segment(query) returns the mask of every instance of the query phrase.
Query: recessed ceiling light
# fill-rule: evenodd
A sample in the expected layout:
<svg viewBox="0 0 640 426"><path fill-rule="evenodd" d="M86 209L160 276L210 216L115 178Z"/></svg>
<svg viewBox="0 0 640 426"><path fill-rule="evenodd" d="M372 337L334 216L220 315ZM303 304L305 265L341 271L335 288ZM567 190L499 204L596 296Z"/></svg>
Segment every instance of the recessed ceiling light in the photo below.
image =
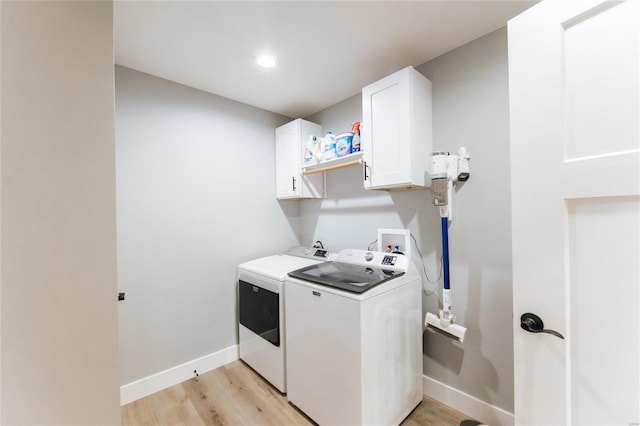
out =
<svg viewBox="0 0 640 426"><path fill-rule="evenodd" d="M265 68L270 68L275 66L276 62L274 57L269 55L261 55L257 60L258 65Z"/></svg>

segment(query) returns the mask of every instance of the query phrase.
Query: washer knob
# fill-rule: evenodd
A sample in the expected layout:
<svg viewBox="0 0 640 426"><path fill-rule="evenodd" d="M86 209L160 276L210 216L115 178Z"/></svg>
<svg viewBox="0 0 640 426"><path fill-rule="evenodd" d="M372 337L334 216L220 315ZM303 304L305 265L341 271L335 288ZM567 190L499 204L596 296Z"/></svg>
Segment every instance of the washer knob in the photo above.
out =
<svg viewBox="0 0 640 426"><path fill-rule="evenodd" d="M370 261L373 260L374 256L373 253L369 252L366 252L365 255L365 259L366 261Z"/></svg>

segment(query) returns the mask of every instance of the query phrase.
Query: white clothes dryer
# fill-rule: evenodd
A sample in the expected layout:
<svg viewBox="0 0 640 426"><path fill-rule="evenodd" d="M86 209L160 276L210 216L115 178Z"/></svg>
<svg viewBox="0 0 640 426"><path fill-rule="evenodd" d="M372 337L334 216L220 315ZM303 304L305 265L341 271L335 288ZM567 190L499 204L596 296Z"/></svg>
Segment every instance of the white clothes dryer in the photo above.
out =
<svg viewBox="0 0 640 426"><path fill-rule="evenodd" d="M304 267L330 260L332 253L323 249L312 247L292 247L284 254L269 256L243 263L238 266L237 277L238 287L239 357L281 392L286 393L285 351L286 347L284 301L284 282L288 272Z"/></svg>

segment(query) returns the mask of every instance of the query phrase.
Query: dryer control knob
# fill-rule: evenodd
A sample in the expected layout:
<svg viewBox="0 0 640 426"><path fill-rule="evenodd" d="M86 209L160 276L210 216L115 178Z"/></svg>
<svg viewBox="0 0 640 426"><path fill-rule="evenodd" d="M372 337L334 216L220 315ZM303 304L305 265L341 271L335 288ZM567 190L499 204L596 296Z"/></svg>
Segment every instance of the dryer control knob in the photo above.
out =
<svg viewBox="0 0 640 426"><path fill-rule="evenodd" d="M369 252L366 252L365 255L365 259L366 261L370 261L373 260L374 256L373 253Z"/></svg>

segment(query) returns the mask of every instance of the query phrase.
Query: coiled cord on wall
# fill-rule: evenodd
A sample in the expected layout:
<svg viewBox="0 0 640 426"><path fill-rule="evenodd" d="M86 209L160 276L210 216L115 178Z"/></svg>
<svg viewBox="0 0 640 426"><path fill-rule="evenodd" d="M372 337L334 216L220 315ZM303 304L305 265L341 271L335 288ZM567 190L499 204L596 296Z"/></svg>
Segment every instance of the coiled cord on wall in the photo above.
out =
<svg viewBox="0 0 640 426"><path fill-rule="evenodd" d="M429 275L428 270L424 262L424 258L418 246L416 238L411 234L410 234L417 252L420 258L420 262L422 267L420 275L423 282L422 288L423 292L426 296L430 296L435 293L438 297L441 303L442 299L440 295L437 291L438 285L437 285L442 276L443 268L443 258L441 255L439 264L440 266L438 273L435 279L431 279ZM378 240L376 239L367 246L367 250L371 251L374 247ZM424 280L425 280L432 285L432 289L427 289L427 287Z"/></svg>

